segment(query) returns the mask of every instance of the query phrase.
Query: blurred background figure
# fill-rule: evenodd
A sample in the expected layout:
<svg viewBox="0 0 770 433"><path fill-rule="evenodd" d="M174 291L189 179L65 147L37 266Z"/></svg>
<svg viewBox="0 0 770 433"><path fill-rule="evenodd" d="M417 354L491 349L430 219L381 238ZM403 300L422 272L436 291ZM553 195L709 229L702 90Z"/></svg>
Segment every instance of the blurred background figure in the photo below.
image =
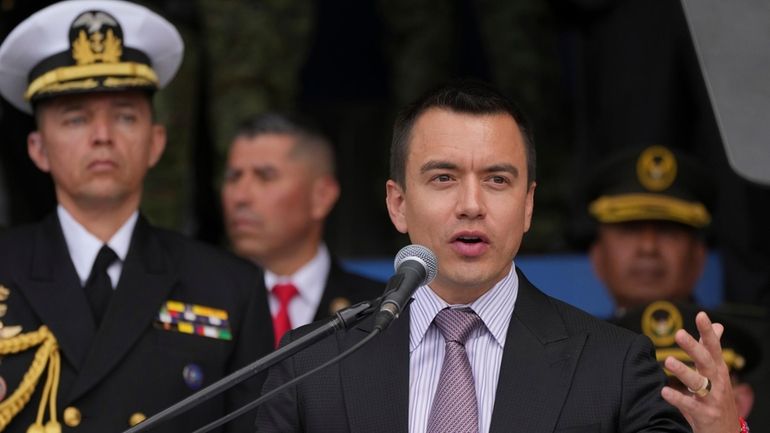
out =
<svg viewBox="0 0 770 433"><path fill-rule="evenodd" d="M655 145L640 149L629 149L616 154L597 166L587 188L588 211L596 223L595 237L590 247L590 258L594 271L607 288L620 312L631 307L662 299L693 302L694 288L703 271L707 255L705 231L710 224L714 191L705 168L681 152L659 145Z"/></svg>
<svg viewBox="0 0 770 433"><path fill-rule="evenodd" d="M660 301L655 301L631 309L616 321L618 325L648 336L654 344L658 361L662 364L666 357L672 356L692 366L692 360L674 341L674 335L681 328L695 336L699 335L695 325L695 316L701 310L691 303ZM737 323L718 313L708 312L713 322L723 324L725 328L721 341L723 357L730 373L736 405L739 416L748 419L755 400L754 388L745 378L757 365L762 356L759 343L753 335L745 330ZM677 378L666 371L669 381L669 386L686 391L686 387Z"/></svg>
<svg viewBox="0 0 770 433"><path fill-rule="evenodd" d="M236 253L264 267L271 311L273 315L276 343L287 330L326 317L355 302L375 298L383 293L383 284L345 271L331 254L323 240L324 223L341 193L335 174L335 159L332 145L317 129L298 117L268 112L242 122L230 148L222 190L222 202L227 233Z"/></svg>

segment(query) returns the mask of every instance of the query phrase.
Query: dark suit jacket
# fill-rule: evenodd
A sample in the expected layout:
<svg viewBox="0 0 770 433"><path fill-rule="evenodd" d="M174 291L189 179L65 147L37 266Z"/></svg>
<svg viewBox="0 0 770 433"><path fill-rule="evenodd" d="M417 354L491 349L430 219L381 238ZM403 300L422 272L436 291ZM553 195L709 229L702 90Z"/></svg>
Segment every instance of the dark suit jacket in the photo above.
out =
<svg viewBox="0 0 770 433"><path fill-rule="evenodd" d="M7 314L1 320L6 325L21 325L25 333L46 325L57 337L62 357L60 385L58 395L58 420L62 421L62 411L69 406L79 408L83 420L76 430L63 425L64 431L104 433L123 431L129 427L128 420L133 413L140 412L149 417L194 392L183 376L185 366L200 367L204 387L272 350L272 326L260 272L251 264L172 232L152 227L141 216L136 226L120 279L100 328L96 329L88 302L69 255L56 214L40 223L7 231L0 241L0 283L10 289ZM159 310L168 299L220 309L228 312L233 339L229 341L158 329L153 325ZM258 396L264 377L258 377L153 430L161 432L189 432ZM0 374L8 383L10 394L29 367L35 350L31 349L20 354L3 356ZM32 399L5 431L24 433L35 417L43 384L41 380ZM240 420L240 430L253 423L253 418Z"/></svg>
<svg viewBox="0 0 770 433"><path fill-rule="evenodd" d="M508 331L490 431L496 433L511 432L534 433L567 432L684 432L690 430L677 411L659 396L665 378L653 355L652 345L648 339L606 323L540 292L519 273L520 283L518 296ZM323 432L388 433L408 431L409 372L409 310L386 331L341 362L324 370L262 406L258 412L257 428L258 432ZM361 340L372 329L372 320L367 320L346 333L337 333L272 369L265 385L268 390L319 365ZM306 331L307 327L289 333L289 340Z"/></svg>
<svg viewBox="0 0 770 433"><path fill-rule="evenodd" d="M314 319L315 321L327 318L335 314L339 306L339 300L347 300L351 305L361 301L373 299L382 295L385 288L385 284L344 270L335 259L332 259L329 273L321 300Z"/></svg>

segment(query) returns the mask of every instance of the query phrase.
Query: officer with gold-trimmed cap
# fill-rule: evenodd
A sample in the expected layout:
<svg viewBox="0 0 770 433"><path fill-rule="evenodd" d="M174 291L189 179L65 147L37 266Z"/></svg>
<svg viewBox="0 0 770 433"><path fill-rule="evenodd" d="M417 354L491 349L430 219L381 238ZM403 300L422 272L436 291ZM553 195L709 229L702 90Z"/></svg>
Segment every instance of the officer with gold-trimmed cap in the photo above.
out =
<svg viewBox="0 0 770 433"><path fill-rule="evenodd" d="M662 365L666 358L671 356L692 367L693 362L690 356L675 343L674 336L678 330L683 329L695 337L699 334L695 324L695 316L700 310L694 304L679 302L655 301L648 304L633 308L614 322L623 327L645 335L650 338L655 347L656 357ZM730 372L734 397L739 416L747 419L754 402L754 392L752 387L746 380L747 374L760 362L761 352L758 342L754 336L727 318L716 313L708 312L709 317L716 323L721 323L724 327L724 332L720 340L723 358ZM688 388L666 370L670 386L684 391Z"/></svg>
<svg viewBox="0 0 770 433"><path fill-rule="evenodd" d="M256 267L224 252L152 226L139 212L144 176L160 159L166 144L165 128L153 120L152 93L170 82L182 61L183 41L173 25L144 6L117 0L71 0L42 9L17 26L0 45L0 94L19 109L34 115L37 127L28 137L27 150L34 164L53 178L58 205L56 211L41 222L3 232L0 245L0 432L123 431L272 350L272 328L264 287L254 287L264 278ZM167 422L155 431L190 432L259 396L262 378L257 378L203 404L185 416ZM252 430L253 414L228 426L234 431Z"/></svg>
<svg viewBox="0 0 770 433"><path fill-rule="evenodd" d="M598 164L588 183L588 211L597 224L595 237L590 249L590 257L595 273L608 289L619 310L659 299L676 300L692 300L694 288L704 268L707 256L705 229L709 226L715 194L714 186L705 168L692 158L673 148L656 144L645 148L625 150Z"/></svg>
<svg viewBox="0 0 770 433"><path fill-rule="evenodd" d="M57 3L32 15L13 30L4 41L0 51L0 91L5 99L22 111L32 114L32 105L41 100L66 94L135 89L153 91L163 87L173 78L181 63L184 47L181 37L172 24L148 9L128 2L98 0L94 1L82 0Z"/></svg>

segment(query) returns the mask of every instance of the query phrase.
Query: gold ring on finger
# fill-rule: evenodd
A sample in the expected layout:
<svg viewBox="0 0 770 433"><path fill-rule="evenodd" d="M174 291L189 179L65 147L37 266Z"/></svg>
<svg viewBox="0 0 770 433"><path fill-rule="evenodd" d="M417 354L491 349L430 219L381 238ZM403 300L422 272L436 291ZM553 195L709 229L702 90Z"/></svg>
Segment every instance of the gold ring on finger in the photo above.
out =
<svg viewBox="0 0 770 433"><path fill-rule="evenodd" d="M707 377L703 376L703 382L700 387L696 389L692 389L688 387L688 391L697 396L702 398L708 395L711 389L711 381Z"/></svg>

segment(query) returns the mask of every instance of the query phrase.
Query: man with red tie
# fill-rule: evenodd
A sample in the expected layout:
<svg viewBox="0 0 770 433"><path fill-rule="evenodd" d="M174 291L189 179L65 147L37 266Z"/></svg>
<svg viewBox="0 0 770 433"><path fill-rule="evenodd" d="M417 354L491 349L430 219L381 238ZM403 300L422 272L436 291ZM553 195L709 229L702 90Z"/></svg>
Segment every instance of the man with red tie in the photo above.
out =
<svg viewBox="0 0 770 433"><path fill-rule="evenodd" d="M335 174L334 153L330 142L308 121L296 116L268 112L242 122L230 147L222 193L222 201L227 232L235 252L264 268L277 345L285 332L295 327L328 317L340 309L362 300L375 298L383 293L384 284L345 271L329 251L323 240L324 223L341 193Z"/></svg>

